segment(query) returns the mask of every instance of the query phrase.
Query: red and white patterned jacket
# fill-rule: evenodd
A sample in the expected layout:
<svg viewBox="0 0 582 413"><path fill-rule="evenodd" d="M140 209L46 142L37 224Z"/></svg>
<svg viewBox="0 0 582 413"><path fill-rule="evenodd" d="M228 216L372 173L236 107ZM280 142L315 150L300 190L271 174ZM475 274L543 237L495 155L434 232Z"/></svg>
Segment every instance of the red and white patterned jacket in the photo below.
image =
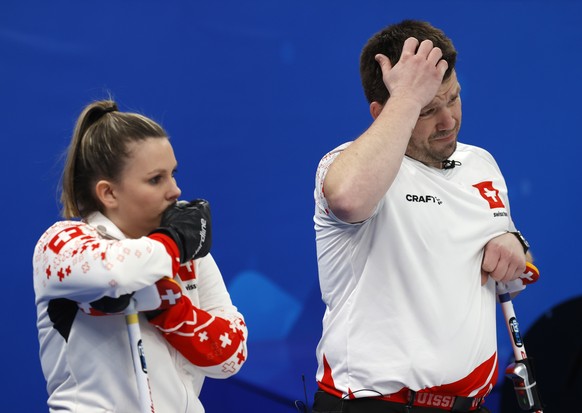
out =
<svg viewBox="0 0 582 413"><path fill-rule="evenodd" d="M123 412L138 411L138 394L124 315L92 316L89 303L105 296L118 297L151 285L163 277L173 277L174 260L162 243L148 237L128 240L115 225L99 212L90 216L86 222L72 221L57 222L41 236L34 251L33 266L41 365L47 382L48 404L51 411L92 411ZM205 377L226 378L238 372L247 357L246 341L247 331L243 318L231 301L220 272L212 256L208 255L180 267L174 279L182 288L183 299L148 322L144 315L140 314L140 327L155 411L195 413L204 412L198 397Z"/></svg>

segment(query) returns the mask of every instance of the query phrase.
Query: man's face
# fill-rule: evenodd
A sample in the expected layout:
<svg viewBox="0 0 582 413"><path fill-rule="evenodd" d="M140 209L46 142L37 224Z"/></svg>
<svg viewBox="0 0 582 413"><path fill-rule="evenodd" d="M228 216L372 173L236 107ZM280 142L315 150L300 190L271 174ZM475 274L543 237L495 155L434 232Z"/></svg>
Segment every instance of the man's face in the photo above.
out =
<svg viewBox="0 0 582 413"><path fill-rule="evenodd" d="M423 163L440 167L440 163L448 158L456 149L457 138L461 123L462 115L460 93L460 88L455 71L441 86L430 104L424 107L414 128L406 151L406 155Z"/></svg>

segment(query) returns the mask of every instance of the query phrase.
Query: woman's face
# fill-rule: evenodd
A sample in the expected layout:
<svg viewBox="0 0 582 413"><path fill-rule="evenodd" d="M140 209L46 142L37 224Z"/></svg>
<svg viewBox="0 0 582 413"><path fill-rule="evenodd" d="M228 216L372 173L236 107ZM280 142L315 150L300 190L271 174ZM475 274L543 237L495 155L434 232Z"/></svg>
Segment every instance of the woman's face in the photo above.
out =
<svg viewBox="0 0 582 413"><path fill-rule="evenodd" d="M146 235L159 226L163 212L180 197L181 191L177 185L174 176L177 166L172 146L167 138L150 138L145 140L131 143L128 148L130 154L119 180L111 184L111 203L106 203L104 213L129 238L138 238Z"/></svg>

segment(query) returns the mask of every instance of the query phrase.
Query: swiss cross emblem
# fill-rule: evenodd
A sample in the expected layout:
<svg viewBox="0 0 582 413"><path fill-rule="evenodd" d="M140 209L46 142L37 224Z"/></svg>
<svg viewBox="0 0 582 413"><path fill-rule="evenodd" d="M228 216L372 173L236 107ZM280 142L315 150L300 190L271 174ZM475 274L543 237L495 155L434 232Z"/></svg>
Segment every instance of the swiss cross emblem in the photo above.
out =
<svg viewBox="0 0 582 413"><path fill-rule="evenodd" d="M492 181L485 181L473 185L473 187L477 188L481 196L488 202L491 209L500 208L506 208L502 201L499 195L499 190L493 187Z"/></svg>
<svg viewBox="0 0 582 413"><path fill-rule="evenodd" d="M77 227L70 227L63 230L58 233L49 241L48 246L54 253L58 254L65 244L75 238L85 235L80 227L76 226Z"/></svg>
<svg viewBox="0 0 582 413"><path fill-rule="evenodd" d="M194 264L192 260L191 260L186 263L180 266L179 269L178 274L181 280L185 282L188 281L196 279Z"/></svg>

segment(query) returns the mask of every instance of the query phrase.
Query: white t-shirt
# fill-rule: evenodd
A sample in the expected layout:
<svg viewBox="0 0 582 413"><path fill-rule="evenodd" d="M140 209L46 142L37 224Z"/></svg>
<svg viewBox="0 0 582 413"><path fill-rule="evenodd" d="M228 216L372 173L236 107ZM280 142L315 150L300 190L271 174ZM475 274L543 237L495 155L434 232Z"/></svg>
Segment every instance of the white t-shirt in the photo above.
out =
<svg viewBox="0 0 582 413"><path fill-rule="evenodd" d="M482 397L494 385L497 373L495 299L495 285L492 279L482 287L480 274L484 245L494 237L515 229L510 217L506 184L494 158L485 150L460 143L451 158L462 164L452 169L435 169L406 156L394 182L369 219L362 223L350 224L342 222L329 210L324 194L323 182L329 166L348 143L337 148L322 159L317 172L315 195L316 207L314 216L320 285L326 310L323 321L323 334L317 349L318 366L317 379L322 388L342 396L365 397L392 394L405 387L417 391L426 388L459 396Z"/></svg>

